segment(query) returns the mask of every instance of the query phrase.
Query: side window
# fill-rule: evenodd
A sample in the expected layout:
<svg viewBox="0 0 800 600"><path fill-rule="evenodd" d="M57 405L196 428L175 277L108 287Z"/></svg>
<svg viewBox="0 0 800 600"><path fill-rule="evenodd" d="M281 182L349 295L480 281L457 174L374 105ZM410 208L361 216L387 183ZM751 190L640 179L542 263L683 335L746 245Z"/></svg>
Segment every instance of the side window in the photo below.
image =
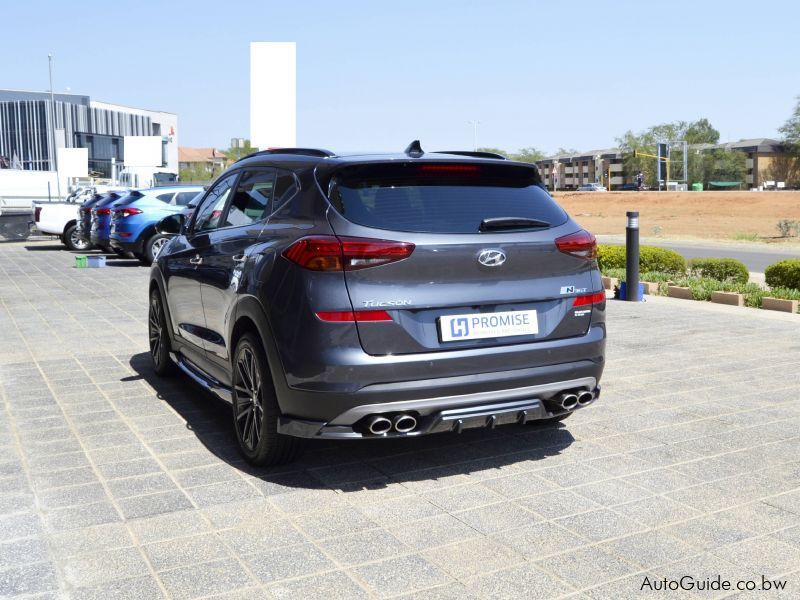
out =
<svg viewBox="0 0 800 600"><path fill-rule="evenodd" d="M181 206L185 206L189 204L192 200L200 195L198 192L181 192L176 195L175 201L175 205Z"/></svg>
<svg viewBox="0 0 800 600"><path fill-rule="evenodd" d="M248 225L262 219L269 213L273 194L275 174L272 168L254 171L246 171L240 179L234 196L226 215L224 227Z"/></svg>
<svg viewBox="0 0 800 600"><path fill-rule="evenodd" d="M157 196L157 199L165 203L169 204L172 199L174 194L172 193L167 193L165 194L161 194Z"/></svg>
<svg viewBox="0 0 800 600"><path fill-rule="evenodd" d="M296 178L293 173L285 171L279 171L276 181L274 198L273 211L279 208L296 194L299 188L298 187Z"/></svg>
<svg viewBox="0 0 800 600"><path fill-rule="evenodd" d="M221 226L220 221L225 209L225 205L231 193L237 174L234 173L218 181L205 197L202 205L199 210L194 224L193 231L197 232L215 229Z"/></svg>

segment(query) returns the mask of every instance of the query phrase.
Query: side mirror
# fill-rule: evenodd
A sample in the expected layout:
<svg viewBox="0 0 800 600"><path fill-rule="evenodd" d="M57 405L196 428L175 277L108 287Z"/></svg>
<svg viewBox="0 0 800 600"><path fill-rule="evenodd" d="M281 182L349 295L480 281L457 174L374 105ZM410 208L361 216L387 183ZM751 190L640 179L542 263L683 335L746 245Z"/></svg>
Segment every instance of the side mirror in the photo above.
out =
<svg viewBox="0 0 800 600"><path fill-rule="evenodd" d="M164 235L177 235L181 233L185 224L185 217L183 214L177 213L168 216L159 221L155 227L157 232Z"/></svg>

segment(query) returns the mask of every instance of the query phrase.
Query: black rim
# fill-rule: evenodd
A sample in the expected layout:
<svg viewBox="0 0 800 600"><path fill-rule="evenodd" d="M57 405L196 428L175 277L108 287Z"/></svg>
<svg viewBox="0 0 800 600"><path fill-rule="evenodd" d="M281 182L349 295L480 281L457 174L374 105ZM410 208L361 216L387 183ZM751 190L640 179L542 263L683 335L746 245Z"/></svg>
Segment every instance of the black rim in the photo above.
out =
<svg viewBox="0 0 800 600"><path fill-rule="evenodd" d="M237 358L236 369L237 373L235 389L236 401L236 425L239 438L248 450L254 451L257 447L261 438L261 431L263 415L262 392L261 377L254 353L250 348L244 347Z"/></svg>
<svg viewBox="0 0 800 600"><path fill-rule="evenodd" d="M157 297L154 296L151 301L149 313L149 336L151 355L154 362L158 363L160 359L163 346L162 338L161 311L160 303Z"/></svg>

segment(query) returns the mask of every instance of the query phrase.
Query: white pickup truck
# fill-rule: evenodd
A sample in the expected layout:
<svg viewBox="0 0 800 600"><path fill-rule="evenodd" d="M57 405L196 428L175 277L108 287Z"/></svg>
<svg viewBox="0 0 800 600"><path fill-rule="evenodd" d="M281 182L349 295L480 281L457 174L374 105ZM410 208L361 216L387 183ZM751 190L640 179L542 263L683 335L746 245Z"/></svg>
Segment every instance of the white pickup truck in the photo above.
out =
<svg viewBox="0 0 800 600"><path fill-rule="evenodd" d="M62 202L43 202L34 204L34 219L36 228L42 233L59 236L63 244L69 249L75 251L86 251L92 246L89 242L78 237L78 228L79 218L78 211L81 204L92 197L94 193L102 193L108 190L106 186L80 188L73 192Z"/></svg>

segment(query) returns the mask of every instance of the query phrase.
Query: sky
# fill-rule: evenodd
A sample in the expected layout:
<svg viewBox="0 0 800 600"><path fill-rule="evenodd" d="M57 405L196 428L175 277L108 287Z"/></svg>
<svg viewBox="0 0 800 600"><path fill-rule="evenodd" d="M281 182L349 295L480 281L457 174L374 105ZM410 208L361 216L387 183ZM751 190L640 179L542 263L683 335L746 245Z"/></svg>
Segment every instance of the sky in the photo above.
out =
<svg viewBox="0 0 800 600"><path fill-rule="evenodd" d="M777 128L790 116L800 90L800 41L796 34L800 5L798 1L591 1L415 0L393 1L183 1L8 0L0 11L0 36L4 48L0 62L0 89L49 90L47 53L54 55L54 89L88 95L97 100L177 113L179 145L227 148L232 137L249 137L249 42L254 41L293 41L297 43L297 145L344 151L401 151L412 139L420 139L424 149L471 149L477 120L477 145L513 151L531 146L552 154L560 147L587 150L611 147L622 133L669 121L708 118L721 134L721 141L778 136Z"/></svg>

